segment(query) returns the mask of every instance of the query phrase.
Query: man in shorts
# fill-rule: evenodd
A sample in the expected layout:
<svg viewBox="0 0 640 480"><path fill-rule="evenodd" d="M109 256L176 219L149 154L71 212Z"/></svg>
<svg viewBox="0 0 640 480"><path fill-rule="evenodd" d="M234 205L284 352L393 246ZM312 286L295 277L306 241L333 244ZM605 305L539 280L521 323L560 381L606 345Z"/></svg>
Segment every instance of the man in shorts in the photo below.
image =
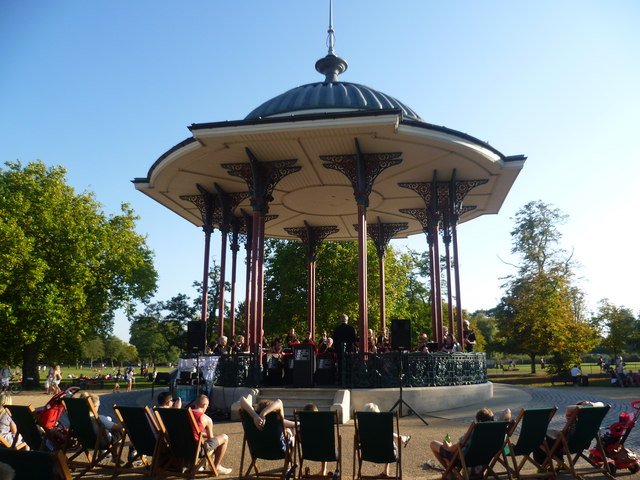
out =
<svg viewBox="0 0 640 480"><path fill-rule="evenodd" d="M197 438L200 432L205 432L205 448L209 451L214 451L214 466L219 474L227 475L231 473L232 469L221 465L222 458L224 457L228 444L228 436L225 434L214 435L213 430L213 420L205 413L209 404L209 398L205 395L200 395L194 402L193 413L196 420L198 431L194 431L194 436Z"/></svg>

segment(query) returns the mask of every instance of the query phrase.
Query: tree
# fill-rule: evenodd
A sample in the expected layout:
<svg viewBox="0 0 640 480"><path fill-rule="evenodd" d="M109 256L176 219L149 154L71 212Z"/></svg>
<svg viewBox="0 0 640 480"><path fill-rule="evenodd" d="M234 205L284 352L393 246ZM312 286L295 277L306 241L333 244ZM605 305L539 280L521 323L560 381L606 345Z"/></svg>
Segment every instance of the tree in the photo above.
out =
<svg viewBox="0 0 640 480"><path fill-rule="evenodd" d="M13 363L22 360L24 377L34 379L32 387L38 384L38 362L58 362L77 358L83 341L97 334L105 335L112 329L114 312L121 307L130 311L135 301L146 301L155 290L157 275L152 263L152 254L143 237L135 232L136 215L128 205L123 204L119 215L106 215L91 193L77 193L66 182L66 172L62 166L48 168L41 162L33 162L24 167L19 163L8 162L4 170L0 169L0 291L0 346L6 358Z"/></svg>
<svg viewBox="0 0 640 480"><path fill-rule="evenodd" d="M81 349L83 358L88 359L92 369L94 360L102 359L105 353L105 349L104 342L98 337L96 337L84 342Z"/></svg>
<svg viewBox="0 0 640 480"><path fill-rule="evenodd" d="M616 306L607 299L600 300L598 311L593 320L598 324L605 333L603 345L606 349L612 352L615 357L620 356L626 349L633 349L638 338L638 329L639 323L630 309Z"/></svg>
<svg viewBox="0 0 640 480"><path fill-rule="evenodd" d="M500 346L507 353L526 353L531 358L531 372L535 373L535 356L554 354L554 367L563 371L572 362L578 361L580 353L590 350L597 342L597 332L581 316L581 311L577 308L578 291L572 283L574 265L571 256L557 246L562 236L557 226L567 219L560 211L540 201L528 203L516 213L516 225L511 234L513 242L512 253L520 257L517 274L508 277L505 287L507 291L495 311L498 322Z"/></svg>
<svg viewBox="0 0 640 480"><path fill-rule="evenodd" d="M268 240L265 245L265 298L264 309L265 329L268 335L283 334L293 327L300 332L306 331L308 323L307 314L308 297L307 292L307 277L308 273L305 248L299 241ZM318 247L316 269L316 330L331 332L336 325L340 314L345 313L351 318L357 319L358 313L358 247L356 242L324 242ZM407 255L398 254L393 248L388 247L385 260L386 298L386 318L413 318L412 305L405 300L409 282L411 264ZM375 331L380 328L379 300L379 274L377 253L370 242L368 250L368 269L369 327Z"/></svg>
<svg viewBox="0 0 640 480"><path fill-rule="evenodd" d="M113 335L109 335L104 340L104 358L109 360L113 368L115 363L120 364L125 361L137 359L137 352L132 358L130 349L131 345L123 341L119 338Z"/></svg>
<svg viewBox="0 0 640 480"><path fill-rule="evenodd" d="M164 322L161 313L162 303L156 303L148 306L142 314L136 315L130 327L130 343L136 347L139 357L152 363L168 361L174 361L178 358L180 349L176 346L172 345L168 340L171 324Z"/></svg>

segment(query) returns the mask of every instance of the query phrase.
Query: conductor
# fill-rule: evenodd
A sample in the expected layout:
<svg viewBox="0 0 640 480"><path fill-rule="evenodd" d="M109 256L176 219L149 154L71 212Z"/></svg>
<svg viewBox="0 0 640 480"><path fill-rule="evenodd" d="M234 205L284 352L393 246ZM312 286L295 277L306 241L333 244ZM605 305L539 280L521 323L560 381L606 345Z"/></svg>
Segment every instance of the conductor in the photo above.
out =
<svg viewBox="0 0 640 480"><path fill-rule="evenodd" d="M357 340L355 330L352 326L348 324L348 316L345 314L341 314L341 324L334 329L333 335L333 339L337 353L340 359L343 351L348 352L353 352L355 349L355 345Z"/></svg>

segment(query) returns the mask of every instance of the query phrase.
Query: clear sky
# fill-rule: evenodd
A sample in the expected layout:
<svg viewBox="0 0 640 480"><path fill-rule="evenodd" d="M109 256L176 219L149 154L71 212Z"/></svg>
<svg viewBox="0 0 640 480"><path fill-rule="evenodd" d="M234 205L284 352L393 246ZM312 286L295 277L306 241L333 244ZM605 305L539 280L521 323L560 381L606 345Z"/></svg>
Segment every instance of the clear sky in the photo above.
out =
<svg viewBox="0 0 640 480"><path fill-rule="evenodd" d="M482 217L459 227L463 305L468 310L495 307L501 295L501 278L511 273L510 252L514 213L528 201L541 199L569 214L569 222L562 227L564 245L582 265L578 273L592 309L602 297L639 312L638 203L640 116L640 2L635 0L525 1L489 0L429 1L334 0L335 52L350 63L342 79L371 86L406 103L428 122L457 130L487 141L505 155L525 154L528 160L498 215ZM42 161L67 167L69 181L77 190L92 190L107 212L117 212L121 202L129 202L141 218L138 228L155 252L159 277L158 301L182 292L193 296L192 282L201 278L203 233L134 189L130 179L143 176L162 153L189 136L188 124L241 119L259 104L295 86L320 81L314 62L327 53L328 0L232 1L108 0L1 0L0 5L0 161ZM394 245L425 249L423 234ZM115 334L128 340L128 323L119 317ZM219 256L219 236L214 236L214 259Z"/></svg>

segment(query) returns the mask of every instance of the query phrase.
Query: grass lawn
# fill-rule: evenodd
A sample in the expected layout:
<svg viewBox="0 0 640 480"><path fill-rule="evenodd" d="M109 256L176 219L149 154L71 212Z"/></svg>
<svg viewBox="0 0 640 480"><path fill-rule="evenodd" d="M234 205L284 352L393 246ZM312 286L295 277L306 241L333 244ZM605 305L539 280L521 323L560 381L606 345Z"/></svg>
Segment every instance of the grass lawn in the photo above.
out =
<svg viewBox="0 0 640 480"><path fill-rule="evenodd" d="M61 386L70 386L74 378L76 379L82 375L91 379L96 376L114 375L119 371L117 367L106 366L102 368L98 366L79 368L75 368L75 366L61 366L62 376ZM151 388L152 384L148 379L148 375L144 377L140 376L140 367L135 367L136 374L133 387L135 389ZM104 389L112 389L115 382L114 380L104 380ZM40 371L40 383L43 390L46 377L47 371ZM161 366L156 368L158 372L169 372L176 367ZM122 378L119 383L121 389L126 389L126 382ZM124 375L125 367L121 367L121 374ZM73 378L69 378L71 374Z"/></svg>
<svg viewBox="0 0 640 480"><path fill-rule="evenodd" d="M492 382L523 386L544 387L549 387L553 386L559 388L565 385L562 382L552 386L551 380L552 376L545 371L538 368L535 374L530 373L530 365L520 365L518 370L512 371L505 371L494 369L488 369L488 379ZM589 375L589 385L594 386L611 386L609 374L594 373Z"/></svg>

